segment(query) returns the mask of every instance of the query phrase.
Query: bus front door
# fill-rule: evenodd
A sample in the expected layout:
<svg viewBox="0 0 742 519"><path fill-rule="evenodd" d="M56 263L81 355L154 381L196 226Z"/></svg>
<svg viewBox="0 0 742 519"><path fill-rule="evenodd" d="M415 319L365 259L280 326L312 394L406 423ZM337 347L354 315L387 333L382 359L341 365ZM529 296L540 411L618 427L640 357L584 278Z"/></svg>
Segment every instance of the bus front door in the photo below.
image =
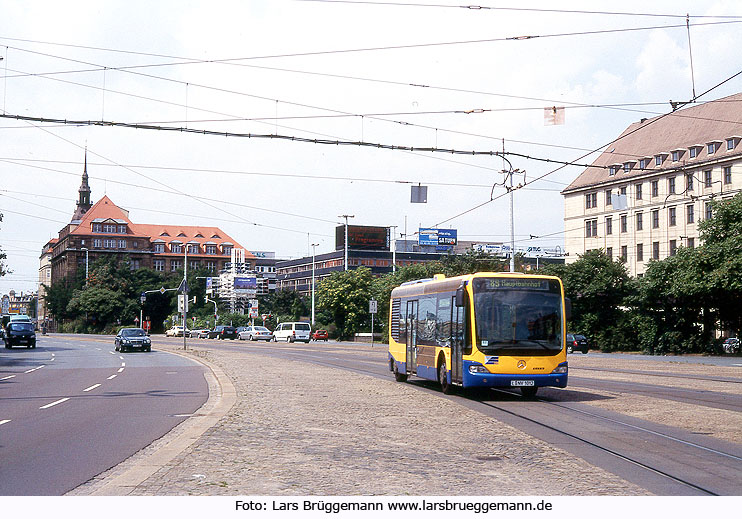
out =
<svg viewBox="0 0 742 519"><path fill-rule="evenodd" d="M462 372L463 358L464 330L463 316L465 311L463 307L457 307L452 300L452 325L451 329L452 333L451 348L451 378L453 383L461 384L463 380Z"/></svg>
<svg viewBox="0 0 742 519"><path fill-rule="evenodd" d="M407 329L406 340L406 372L409 374L415 374L417 366L417 346L416 342L417 336L417 323L418 301L407 301L407 310L406 325Z"/></svg>

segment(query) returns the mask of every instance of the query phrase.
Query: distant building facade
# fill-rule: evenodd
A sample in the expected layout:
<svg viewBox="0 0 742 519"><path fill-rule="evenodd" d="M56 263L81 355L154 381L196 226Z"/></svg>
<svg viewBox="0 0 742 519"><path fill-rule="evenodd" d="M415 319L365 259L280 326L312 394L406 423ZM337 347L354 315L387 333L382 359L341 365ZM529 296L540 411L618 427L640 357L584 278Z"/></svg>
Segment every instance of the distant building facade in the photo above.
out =
<svg viewBox="0 0 742 519"><path fill-rule="evenodd" d="M642 276L651 260L661 260L675 254L679 247L694 247L700 244L698 223L712 217L711 201L731 198L742 190L742 93L632 124L580 175L562 192L565 203L565 248L568 254L567 261L572 262L589 250L602 249L611 257L623 261L632 276Z"/></svg>

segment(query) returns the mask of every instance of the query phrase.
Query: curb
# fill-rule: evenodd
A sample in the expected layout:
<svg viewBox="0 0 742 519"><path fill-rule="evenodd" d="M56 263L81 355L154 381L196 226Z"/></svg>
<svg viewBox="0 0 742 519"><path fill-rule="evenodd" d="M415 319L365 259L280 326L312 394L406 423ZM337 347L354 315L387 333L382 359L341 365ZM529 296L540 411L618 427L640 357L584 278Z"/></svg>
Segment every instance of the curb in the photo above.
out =
<svg viewBox="0 0 742 519"><path fill-rule="evenodd" d="M175 354L198 362L209 369L204 374L208 384L209 396L206 402L190 417L162 437L110 470L111 474L104 476L85 490L85 484L72 490L68 495L121 496L129 495L143 482L170 462L189 447L228 413L237 400L236 390L230 379L221 368L200 358L176 351L168 350L159 350L171 354Z"/></svg>

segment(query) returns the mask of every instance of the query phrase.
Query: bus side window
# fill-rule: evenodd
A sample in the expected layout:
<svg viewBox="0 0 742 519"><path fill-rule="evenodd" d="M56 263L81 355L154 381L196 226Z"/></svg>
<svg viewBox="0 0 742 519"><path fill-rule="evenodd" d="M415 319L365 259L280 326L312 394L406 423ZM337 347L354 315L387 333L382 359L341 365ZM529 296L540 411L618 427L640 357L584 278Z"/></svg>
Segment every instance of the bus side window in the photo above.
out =
<svg viewBox="0 0 742 519"><path fill-rule="evenodd" d="M470 301L467 293L464 290L463 297L463 306L459 308L459 319L462 321L460 325L461 329L461 334L463 337L463 355L470 355L472 352L472 344L471 335L472 325L470 313Z"/></svg>

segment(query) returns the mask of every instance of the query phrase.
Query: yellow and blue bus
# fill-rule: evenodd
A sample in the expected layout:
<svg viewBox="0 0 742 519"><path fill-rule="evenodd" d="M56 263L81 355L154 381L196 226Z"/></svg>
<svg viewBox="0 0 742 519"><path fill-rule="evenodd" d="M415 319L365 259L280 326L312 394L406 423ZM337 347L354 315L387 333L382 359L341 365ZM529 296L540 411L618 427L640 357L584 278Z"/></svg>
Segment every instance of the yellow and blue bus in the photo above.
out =
<svg viewBox="0 0 742 519"><path fill-rule="evenodd" d="M562 282L558 277L512 273L483 272L450 278L438 273L431 279L406 282L391 292L389 326L389 366L397 381L404 382L410 375L439 382L445 394L452 393L457 387L466 388L488 387L517 388L527 397L534 397L539 387L566 387L568 376L565 345L566 325L570 310L569 300L565 300Z"/></svg>

